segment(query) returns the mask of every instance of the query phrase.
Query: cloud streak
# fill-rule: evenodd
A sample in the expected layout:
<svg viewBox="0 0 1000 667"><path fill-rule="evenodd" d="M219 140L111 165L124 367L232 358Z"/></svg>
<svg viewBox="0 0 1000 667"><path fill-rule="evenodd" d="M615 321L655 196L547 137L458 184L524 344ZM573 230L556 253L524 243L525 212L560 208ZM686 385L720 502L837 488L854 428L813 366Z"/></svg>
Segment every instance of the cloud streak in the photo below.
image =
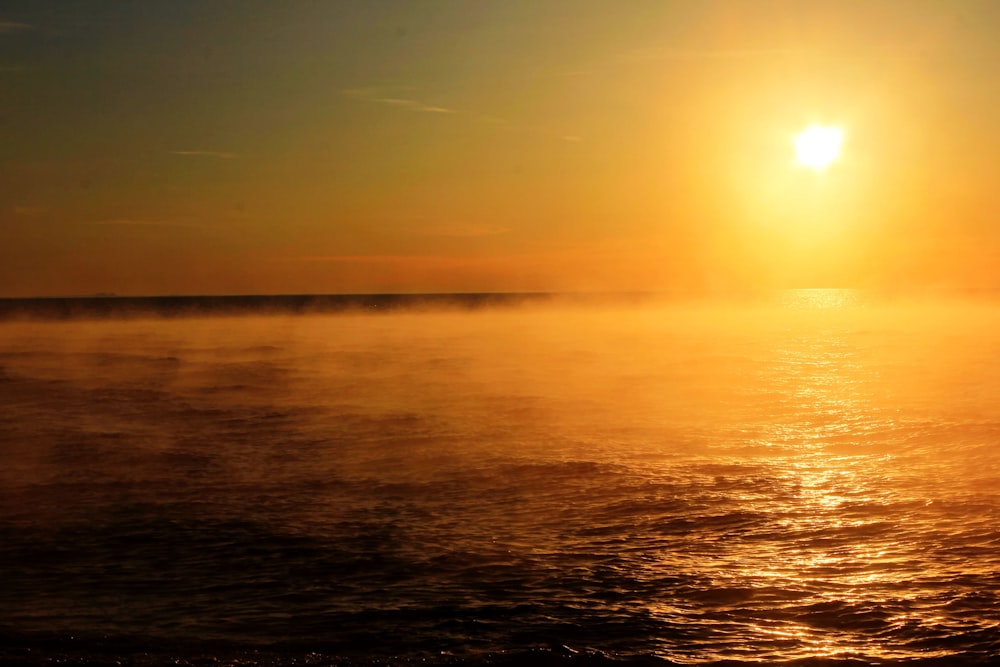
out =
<svg viewBox="0 0 1000 667"><path fill-rule="evenodd" d="M625 62L712 60L747 59L767 58L791 55L794 51L787 49L700 49L686 50L655 48L648 48L644 49L636 49L620 55L618 60Z"/></svg>
<svg viewBox="0 0 1000 667"><path fill-rule="evenodd" d="M271 261L284 262L324 262L358 264L373 264L399 262L410 262L415 261L422 262L455 261L455 258L423 255L305 255L301 256L274 257Z"/></svg>
<svg viewBox="0 0 1000 667"><path fill-rule="evenodd" d="M0 20L0 34L9 34L31 30L32 30L34 26L22 22L6 21Z"/></svg>
<svg viewBox="0 0 1000 667"><path fill-rule="evenodd" d="M87 222L87 224L95 226L126 227L195 227L195 224L166 220L139 219L124 218L120 219L111 219Z"/></svg>
<svg viewBox="0 0 1000 667"><path fill-rule="evenodd" d="M22 217L38 217L43 216L49 213L50 209L46 206L19 205L12 208L13 212L15 216Z"/></svg>
<svg viewBox="0 0 1000 667"><path fill-rule="evenodd" d="M455 110L443 107L425 104L415 100L399 98L368 98L372 101L395 106L399 106L418 111L436 113L456 113Z"/></svg>
<svg viewBox="0 0 1000 667"><path fill-rule="evenodd" d="M386 96L376 88L367 89L349 89L342 91L344 95L356 99L403 108L417 112L450 114L458 113L456 110L441 106L428 104L415 99Z"/></svg>
<svg viewBox="0 0 1000 667"><path fill-rule="evenodd" d="M554 133L550 131L518 126L507 119L484 113L478 113L468 110L463 111L443 106L428 104L422 101L408 97L396 97L391 94L395 91L401 91L410 89L399 87L392 89L376 87L342 89L342 94L347 97L367 102L388 105L420 113L455 114L461 114L464 119L473 119L485 124L515 132L540 134L572 143L577 143L583 141L582 137L572 134Z"/></svg>
<svg viewBox="0 0 1000 667"><path fill-rule="evenodd" d="M426 226L418 230L417 233L422 236L457 238L476 238L493 236L510 232L509 228L498 225L490 224L484 224L471 223L467 224L437 225Z"/></svg>
<svg viewBox="0 0 1000 667"><path fill-rule="evenodd" d="M902 59L921 58L926 56L925 52L904 46L885 45L873 47L833 50L820 48L771 48L749 49L674 49L658 47L639 48L619 54L616 59L618 63L664 62L762 60L780 58L855 59Z"/></svg>
<svg viewBox="0 0 1000 667"><path fill-rule="evenodd" d="M222 159L237 159L241 157L239 153L215 151L195 150L179 150L177 151L171 151L171 154L180 156L193 157L204 157Z"/></svg>

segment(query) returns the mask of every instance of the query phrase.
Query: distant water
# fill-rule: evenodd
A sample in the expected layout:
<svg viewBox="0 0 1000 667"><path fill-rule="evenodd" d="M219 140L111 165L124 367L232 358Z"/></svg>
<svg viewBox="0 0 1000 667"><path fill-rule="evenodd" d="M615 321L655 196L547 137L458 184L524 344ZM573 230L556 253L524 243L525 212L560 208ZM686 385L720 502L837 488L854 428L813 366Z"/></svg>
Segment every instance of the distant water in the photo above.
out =
<svg viewBox="0 0 1000 667"><path fill-rule="evenodd" d="M467 310L424 308L290 315L285 307L257 316L207 308L167 318L148 309L129 318L12 320L0 322L0 664L173 665L651 665L688 664L945 665L998 664L1000 633L1000 302L993 300L886 301L848 290L791 291L756 301L570 304L548 299Z"/></svg>

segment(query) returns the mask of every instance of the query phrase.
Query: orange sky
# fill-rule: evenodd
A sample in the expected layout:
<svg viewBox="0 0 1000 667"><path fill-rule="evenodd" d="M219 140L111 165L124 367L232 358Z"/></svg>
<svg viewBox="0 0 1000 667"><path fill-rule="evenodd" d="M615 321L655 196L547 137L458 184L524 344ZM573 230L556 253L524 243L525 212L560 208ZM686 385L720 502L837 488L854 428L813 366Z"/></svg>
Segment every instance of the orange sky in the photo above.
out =
<svg viewBox="0 0 1000 667"><path fill-rule="evenodd" d="M62 3L4 2L0 21L0 295L292 293L565 290L714 290L826 286L1000 286L1000 128L1000 48L996 40L1000 2L970 0L673 2L648 0L345 2L69 1ZM842 158L818 173L793 164L792 136L812 122L836 124L846 132Z"/></svg>

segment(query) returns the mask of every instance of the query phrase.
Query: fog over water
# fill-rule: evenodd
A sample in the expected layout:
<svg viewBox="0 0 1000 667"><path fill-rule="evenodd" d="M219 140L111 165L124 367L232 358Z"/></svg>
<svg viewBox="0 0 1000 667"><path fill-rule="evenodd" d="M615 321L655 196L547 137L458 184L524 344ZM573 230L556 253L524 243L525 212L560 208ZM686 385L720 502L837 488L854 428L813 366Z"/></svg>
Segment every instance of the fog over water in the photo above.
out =
<svg viewBox="0 0 1000 667"><path fill-rule="evenodd" d="M834 664L985 664L1000 653L1000 306L993 297L884 300L849 290L802 290L743 301L562 302L557 299L473 310L431 307L321 313L0 321L0 593L0 659L29 665L64 659L85 664L405 664L719 663L828 659Z"/></svg>

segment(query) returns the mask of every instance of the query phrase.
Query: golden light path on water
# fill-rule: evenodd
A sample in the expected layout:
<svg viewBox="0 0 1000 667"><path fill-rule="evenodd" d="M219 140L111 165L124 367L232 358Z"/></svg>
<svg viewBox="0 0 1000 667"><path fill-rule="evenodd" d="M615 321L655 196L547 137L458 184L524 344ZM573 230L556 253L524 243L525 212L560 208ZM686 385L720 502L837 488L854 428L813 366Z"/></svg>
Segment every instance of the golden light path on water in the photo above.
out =
<svg viewBox="0 0 1000 667"><path fill-rule="evenodd" d="M652 610L667 621L695 617L724 636L732 632L733 643L722 642L691 652L691 660L836 658L893 659L928 658L952 654L947 648L909 648L878 641L895 631L948 624L926 600L936 594L921 587L919 580L966 575L963 564L934 564L920 559L921 548L950 538L947 529L929 524L920 513L934 503L912 487L912 479L934 487L935 461L921 459L922 470L899 470L901 456L888 434L906 428L895 419L900 409L884 399L895 391L852 338L859 335L855 314L867 308L863 293L839 288L784 291L779 299L782 310L801 313L808 326L794 324L773 334L771 354L757 365L757 377L747 379L750 393L772 392L771 422L757 416L748 418L755 452L775 450L777 455L759 454L756 463L769 469L775 491L792 488L793 492L763 498L758 487L733 500L750 512L776 516L765 534L741 534L734 529L731 543L719 542L697 554L705 560L695 565L713 573L712 585L720 590L742 591L727 606L745 621L737 630L723 614L716 620L669 604ZM924 522L903 527L870 507L910 507L894 520ZM662 567L677 568L677 554L668 554ZM676 647L661 655L678 661ZM736 455L732 463L745 466L747 459ZM881 624L884 629L873 636L872 629Z"/></svg>

